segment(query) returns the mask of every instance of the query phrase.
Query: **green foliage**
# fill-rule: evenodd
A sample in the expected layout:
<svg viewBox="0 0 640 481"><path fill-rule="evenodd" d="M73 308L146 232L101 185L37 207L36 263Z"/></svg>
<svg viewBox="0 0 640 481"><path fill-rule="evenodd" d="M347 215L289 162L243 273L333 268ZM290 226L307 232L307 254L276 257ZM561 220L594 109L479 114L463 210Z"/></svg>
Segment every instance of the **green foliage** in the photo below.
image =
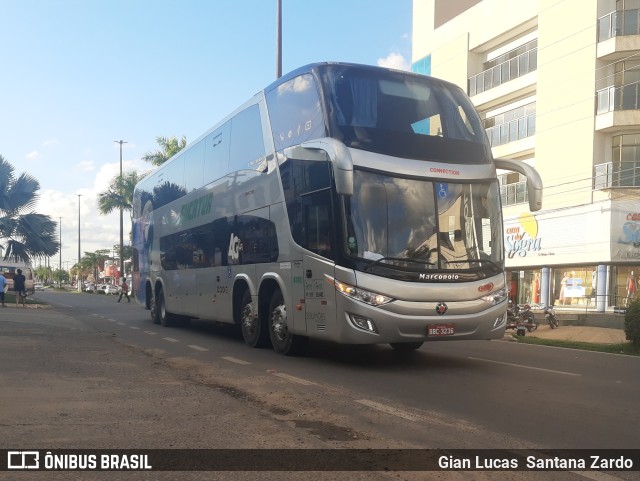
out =
<svg viewBox="0 0 640 481"><path fill-rule="evenodd" d="M31 175L23 173L16 177L13 166L0 155L0 240L4 249L4 259L20 260L29 263L32 257L46 257L54 255L58 252L59 246L57 239L57 224L49 216L38 214L33 211L38 199L37 191L41 188L39 182Z"/></svg>
<svg viewBox="0 0 640 481"><path fill-rule="evenodd" d="M630 341L635 347L640 347L640 299L639 299L632 302L629 306L625 315L624 332L625 330L626 339Z"/></svg>
<svg viewBox="0 0 640 481"><path fill-rule="evenodd" d="M157 137L156 141L160 148L154 152L147 152L141 159L155 166L161 165L175 155L187 145L186 137L184 136L179 140L174 136L169 138L163 137Z"/></svg>

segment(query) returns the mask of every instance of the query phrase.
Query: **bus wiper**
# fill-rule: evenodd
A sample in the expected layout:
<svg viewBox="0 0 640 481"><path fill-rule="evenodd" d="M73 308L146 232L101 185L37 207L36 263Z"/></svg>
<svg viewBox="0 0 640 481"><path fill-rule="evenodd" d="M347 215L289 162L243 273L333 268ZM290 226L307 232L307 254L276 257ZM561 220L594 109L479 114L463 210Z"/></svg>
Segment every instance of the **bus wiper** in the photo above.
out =
<svg viewBox="0 0 640 481"><path fill-rule="evenodd" d="M465 260L457 260L451 261L445 260L443 261L447 264L464 263L487 263L499 270L503 270L502 269L496 262L489 259L469 259Z"/></svg>
<svg viewBox="0 0 640 481"><path fill-rule="evenodd" d="M384 261L408 262L411 262L423 265L427 265L432 266L436 264L431 262L426 261L408 258L386 257L382 257L375 260L364 266L363 271L367 271L376 265L381 263ZM399 267L398 265L393 267Z"/></svg>

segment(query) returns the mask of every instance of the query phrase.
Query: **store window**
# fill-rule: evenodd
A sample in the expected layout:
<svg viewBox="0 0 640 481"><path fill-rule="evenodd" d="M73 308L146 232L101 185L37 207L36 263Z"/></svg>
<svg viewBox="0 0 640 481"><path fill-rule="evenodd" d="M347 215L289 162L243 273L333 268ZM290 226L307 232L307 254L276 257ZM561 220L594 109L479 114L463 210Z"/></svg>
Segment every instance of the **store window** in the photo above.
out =
<svg viewBox="0 0 640 481"><path fill-rule="evenodd" d="M576 267L556 268L553 272L552 303L557 306L577 306L584 307L595 306L596 288L596 266L587 266L585 267Z"/></svg>
<svg viewBox="0 0 640 481"><path fill-rule="evenodd" d="M639 286L638 279L640 272L640 266L612 266L608 295L609 298L608 307L626 307L634 300L638 298L638 290Z"/></svg>

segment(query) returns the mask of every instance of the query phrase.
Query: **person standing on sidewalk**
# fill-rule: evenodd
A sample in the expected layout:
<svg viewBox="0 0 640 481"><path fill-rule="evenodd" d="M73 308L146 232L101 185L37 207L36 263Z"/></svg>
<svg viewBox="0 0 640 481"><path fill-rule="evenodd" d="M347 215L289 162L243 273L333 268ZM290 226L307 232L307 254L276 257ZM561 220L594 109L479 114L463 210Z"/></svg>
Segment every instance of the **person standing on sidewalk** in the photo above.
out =
<svg viewBox="0 0 640 481"><path fill-rule="evenodd" d="M5 291L7 284L6 277L5 279L4 275L0 274L0 298L2 307L6 307L5 300Z"/></svg>
<svg viewBox="0 0 640 481"><path fill-rule="evenodd" d="M130 298L128 292L129 288L126 279L127 278L123 278L120 295L118 301L116 302L120 302L123 296L124 295L125 295L128 301L129 302L130 302Z"/></svg>
<svg viewBox="0 0 640 481"><path fill-rule="evenodd" d="M16 270L17 274L13 278L14 283L13 287L16 300L16 307L18 307L21 300L24 308L25 304L26 293L25 286L26 279L22 272L21 268Z"/></svg>

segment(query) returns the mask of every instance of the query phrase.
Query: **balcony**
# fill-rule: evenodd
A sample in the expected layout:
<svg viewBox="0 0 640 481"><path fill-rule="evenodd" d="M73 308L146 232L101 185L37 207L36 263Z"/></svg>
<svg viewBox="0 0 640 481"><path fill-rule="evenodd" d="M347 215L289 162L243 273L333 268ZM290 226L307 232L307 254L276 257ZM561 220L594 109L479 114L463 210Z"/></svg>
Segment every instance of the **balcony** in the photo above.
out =
<svg viewBox="0 0 640 481"><path fill-rule="evenodd" d="M500 63L476 75L469 78L468 92L470 96L477 95L488 90L499 86L506 82L523 76L537 69L537 48L534 48L515 57Z"/></svg>
<svg viewBox="0 0 640 481"><path fill-rule="evenodd" d="M631 10L624 10L614 11L598 19L598 42L603 42L613 37L621 36L640 35L640 10L635 9Z"/></svg>
<svg viewBox="0 0 640 481"><path fill-rule="evenodd" d="M594 166L593 189L598 190L613 188L636 187L640 187L640 162L628 161L630 162L612 162L599 164Z"/></svg>
<svg viewBox="0 0 640 481"><path fill-rule="evenodd" d="M637 128L640 123L640 83L632 83L618 87L613 86L607 87L596 92L596 130L601 131L605 131L623 130L633 128Z"/></svg>
<svg viewBox="0 0 640 481"><path fill-rule="evenodd" d="M510 121L505 123L488 128L486 130L489 141L492 147L494 147L535 135L536 118L534 113Z"/></svg>
<svg viewBox="0 0 640 481"><path fill-rule="evenodd" d="M519 182L500 186L500 190L502 203L503 206L507 206L525 203L528 202L528 195L526 185L526 181L522 181L524 182Z"/></svg>

